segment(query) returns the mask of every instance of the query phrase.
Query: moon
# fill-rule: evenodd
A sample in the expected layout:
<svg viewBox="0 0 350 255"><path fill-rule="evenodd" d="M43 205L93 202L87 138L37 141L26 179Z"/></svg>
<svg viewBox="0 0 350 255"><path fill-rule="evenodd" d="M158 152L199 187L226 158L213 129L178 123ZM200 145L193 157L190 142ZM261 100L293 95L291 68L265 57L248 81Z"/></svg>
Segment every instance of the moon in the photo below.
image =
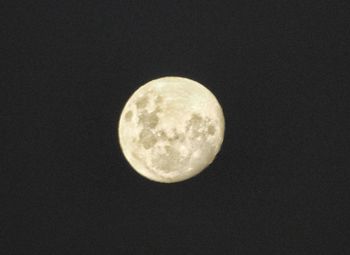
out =
<svg viewBox="0 0 350 255"><path fill-rule="evenodd" d="M224 130L225 124L223 111L216 97L205 87L199 83L190 79L181 77L163 77L151 81L140 87L131 95L123 109L119 119L118 133L120 146L125 157L129 163L138 173L152 181L167 183L180 182L195 176L212 163L220 149L224 138Z"/></svg>

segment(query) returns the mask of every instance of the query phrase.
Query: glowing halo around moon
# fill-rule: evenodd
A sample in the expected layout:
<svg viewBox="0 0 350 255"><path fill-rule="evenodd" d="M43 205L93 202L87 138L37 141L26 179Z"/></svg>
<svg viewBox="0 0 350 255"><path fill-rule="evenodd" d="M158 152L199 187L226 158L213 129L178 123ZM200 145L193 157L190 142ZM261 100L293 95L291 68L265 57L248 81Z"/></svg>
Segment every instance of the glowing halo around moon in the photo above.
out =
<svg viewBox="0 0 350 255"><path fill-rule="evenodd" d="M132 167L141 175L151 180L164 183L179 182L190 178L198 174L212 162L219 151L223 141L225 124L223 112L218 100L206 87L195 81L180 77L163 77L149 82L137 89L128 100L120 116L118 131L120 145L125 157Z"/></svg>

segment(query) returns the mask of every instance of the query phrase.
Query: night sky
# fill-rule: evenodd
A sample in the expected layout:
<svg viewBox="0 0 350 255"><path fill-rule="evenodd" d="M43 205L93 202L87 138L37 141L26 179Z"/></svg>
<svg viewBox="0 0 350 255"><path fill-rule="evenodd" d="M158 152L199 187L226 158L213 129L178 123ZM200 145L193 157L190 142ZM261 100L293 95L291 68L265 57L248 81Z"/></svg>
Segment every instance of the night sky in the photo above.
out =
<svg viewBox="0 0 350 255"><path fill-rule="evenodd" d="M349 84L349 4L345 1L130 1L111 0L89 1L8 1L1 5L0 29L1 51L1 117L0 206L0 254L8 255L105 254L287 254L349 254L349 228L344 224L349 215L349 166L346 161L349 144ZM130 95L141 85L153 79L169 75L186 77L202 83L214 93L223 107L226 123L224 144L215 161L199 175L189 180L173 184L163 184L150 181L137 174L126 161L117 142L117 122L122 109Z"/></svg>

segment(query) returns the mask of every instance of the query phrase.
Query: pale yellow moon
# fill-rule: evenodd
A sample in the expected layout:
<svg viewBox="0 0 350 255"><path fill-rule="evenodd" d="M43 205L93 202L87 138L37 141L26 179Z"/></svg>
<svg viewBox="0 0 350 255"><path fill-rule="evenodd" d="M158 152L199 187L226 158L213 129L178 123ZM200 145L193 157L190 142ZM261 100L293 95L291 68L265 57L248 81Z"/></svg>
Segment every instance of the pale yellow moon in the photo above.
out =
<svg viewBox="0 0 350 255"><path fill-rule="evenodd" d="M128 100L120 116L118 130L120 146L128 162L138 173L147 178L154 181L166 183L179 182L190 178L198 174L212 162L219 151L223 141L225 124L223 111L216 97L205 87L199 83L190 79L179 77L163 77L149 82L137 89Z"/></svg>

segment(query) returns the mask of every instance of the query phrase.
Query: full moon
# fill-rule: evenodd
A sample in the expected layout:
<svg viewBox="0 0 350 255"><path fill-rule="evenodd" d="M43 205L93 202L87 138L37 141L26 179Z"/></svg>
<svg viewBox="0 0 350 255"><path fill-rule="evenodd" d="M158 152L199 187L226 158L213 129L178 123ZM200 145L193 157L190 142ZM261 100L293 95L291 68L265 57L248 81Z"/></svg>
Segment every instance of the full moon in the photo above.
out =
<svg viewBox="0 0 350 255"><path fill-rule="evenodd" d="M119 120L118 132L120 145L125 157L132 167L141 175L151 180L164 183L171 183L186 180L198 174L212 162L219 151L223 141L225 123L222 109L216 97L205 87L199 83L190 79L179 77L164 77L153 80L138 88L131 96L124 107Z"/></svg>

